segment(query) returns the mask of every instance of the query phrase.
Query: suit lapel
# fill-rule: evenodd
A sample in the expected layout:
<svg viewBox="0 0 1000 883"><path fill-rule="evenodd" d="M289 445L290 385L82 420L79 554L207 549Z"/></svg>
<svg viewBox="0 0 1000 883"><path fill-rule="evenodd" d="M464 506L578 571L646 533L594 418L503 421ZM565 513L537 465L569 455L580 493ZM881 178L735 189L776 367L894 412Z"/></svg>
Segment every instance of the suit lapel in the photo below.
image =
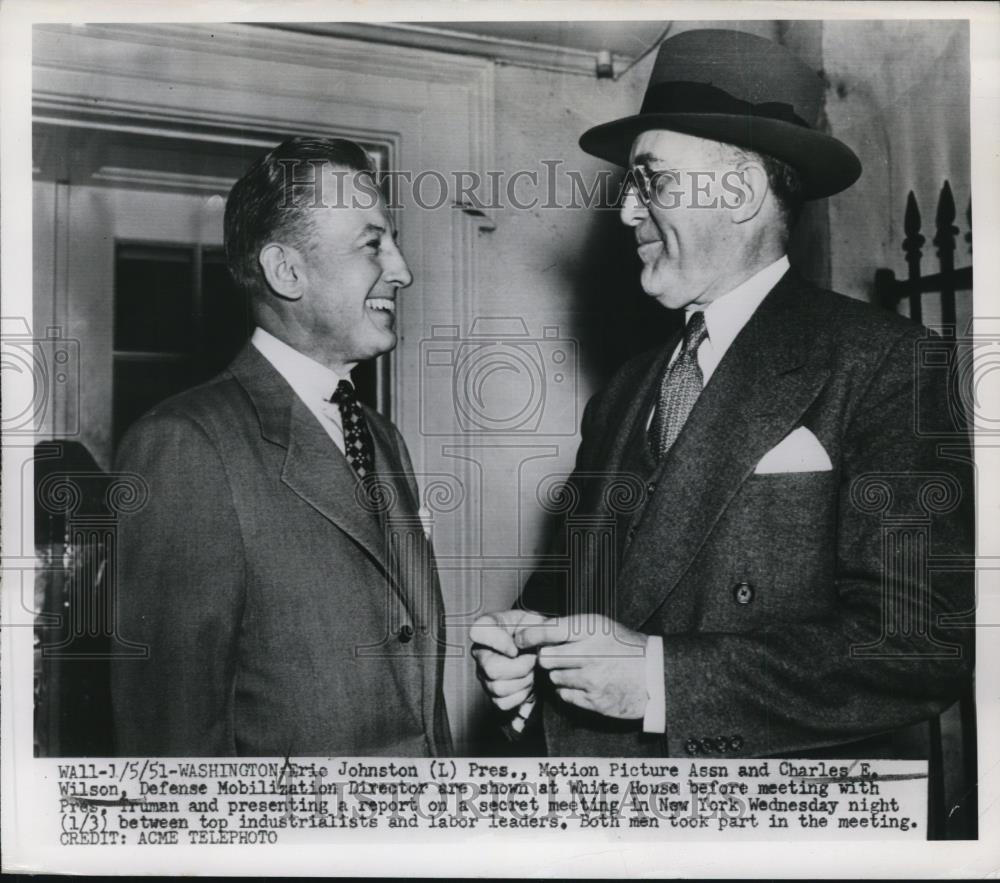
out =
<svg viewBox="0 0 1000 883"><path fill-rule="evenodd" d="M393 501L386 527L394 539L394 550L387 557L393 569L393 576L413 619L419 626L428 625L436 612L431 584L434 571L431 551L419 515L419 503L414 495L406 468L397 454L394 440L381 417L368 412L368 419L375 447L377 481L387 484Z"/></svg>
<svg viewBox="0 0 1000 883"><path fill-rule="evenodd" d="M282 481L299 496L354 539L382 568L388 570L385 542L374 513L365 509L363 492L349 463L334 450L333 442L312 413L296 395L291 403L288 448L281 475Z"/></svg>
<svg viewBox="0 0 1000 883"><path fill-rule="evenodd" d="M277 371L249 342L230 367L231 374L240 382L256 409L264 438L286 449L280 478L291 490L354 540L384 571L389 572L384 539L374 516L359 504L360 496L356 478L346 459L333 450L333 442L314 416Z"/></svg>
<svg viewBox="0 0 1000 883"><path fill-rule="evenodd" d="M810 294L788 273L762 303L735 340L703 391L679 438L657 470L655 491L619 570L616 617L628 627L639 628L673 592L732 498L751 474L761 458L796 426L829 377L826 352L818 345L804 299Z"/></svg>
<svg viewBox="0 0 1000 883"><path fill-rule="evenodd" d="M382 481L388 483L394 493L396 504L394 508L396 514L400 517L417 519L419 504L413 493L406 470L397 453L394 439L389 429L385 424L385 418L365 407L365 413L372 435L375 451L376 471Z"/></svg>
<svg viewBox="0 0 1000 883"><path fill-rule="evenodd" d="M411 552L410 561L421 560L420 567L397 562L388 549L387 536L376 515L363 504L365 496L348 461L336 451L328 434L283 378L252 344L248 344L229 368L257 409L263 438L286 449L280 477L285 485L357 543L383 572L391 588L391 596L400 607L385 612L393 627L408 626L415 628L415 643L426 639L419 634L425 626L432 637L436 637L441 604L432 555L419 518L419 507L388 423L378 415L366 410L375 448L377 479L388 484L395 502L389 514L392 527L400 527ZM414 644L412 653L396 642L395 635L387 634L388 646L380 645L369 648L376 656L389 656L402 682L409 684L418 703L431 749L436 750L434 714L438 688L438 647L430 655Z"/></svg>

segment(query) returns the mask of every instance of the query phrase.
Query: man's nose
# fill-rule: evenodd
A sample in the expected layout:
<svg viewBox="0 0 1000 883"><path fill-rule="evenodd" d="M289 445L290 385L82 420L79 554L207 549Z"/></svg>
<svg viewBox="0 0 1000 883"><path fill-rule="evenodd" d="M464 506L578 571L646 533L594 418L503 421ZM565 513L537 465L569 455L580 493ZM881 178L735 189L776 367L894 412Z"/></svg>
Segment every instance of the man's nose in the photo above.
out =
<svg viewBox="0 0 1000 883"><path fill-rule="evenodd" d="M630 185L624 194L620 210L620 221L627 226L634 227L643 221L647 216L647 208L640 199L637 191L635 185Z"/></svg>
<svg viewBox="0 0 1000 883"><path fill-rule="evenodd" d="M395 245L388 254L383 273L384 280L398 288L408 287L412 283L413 278L402 251Z"/></svg>

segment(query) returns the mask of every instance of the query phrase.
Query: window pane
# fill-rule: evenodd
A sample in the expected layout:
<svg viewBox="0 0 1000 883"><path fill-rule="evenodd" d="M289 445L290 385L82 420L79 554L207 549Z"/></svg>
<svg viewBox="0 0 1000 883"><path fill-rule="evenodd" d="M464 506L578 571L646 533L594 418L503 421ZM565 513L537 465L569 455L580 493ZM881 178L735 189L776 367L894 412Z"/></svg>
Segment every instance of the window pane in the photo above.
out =
<svg viewBox="0 0 1000 883"><path fill-rule="evenodd" d="M132 245L119 243L116 250L114 349L121 351L158 352L192 352L196 344L193 274L194 250L187 246Z"/></svg>

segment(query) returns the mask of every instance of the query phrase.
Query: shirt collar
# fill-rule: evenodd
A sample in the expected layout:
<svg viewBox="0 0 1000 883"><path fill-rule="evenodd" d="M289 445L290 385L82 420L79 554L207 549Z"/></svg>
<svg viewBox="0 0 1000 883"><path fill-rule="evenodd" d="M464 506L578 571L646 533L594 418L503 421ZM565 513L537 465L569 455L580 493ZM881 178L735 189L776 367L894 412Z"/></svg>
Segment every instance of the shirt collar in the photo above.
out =
<svg viewBox="0 0 1000 883"><path fill-rule="evenodd" d="M693 305L686 308L685 323L697 309L703 309L710 345L718 351L725 352L765 297L790 267L787 255L783 256L752 276L726 294L717 298L703 308Z"/></svg>
<svg viewBox="0 0 1000 883"><path fill-rule="evenodd" d="M308 405L315 405L329 400L341 379L350 381L350 377L342 377L332 370L300 352L262 328L256 327L250 341L285 379L302 401Z"/></svg>

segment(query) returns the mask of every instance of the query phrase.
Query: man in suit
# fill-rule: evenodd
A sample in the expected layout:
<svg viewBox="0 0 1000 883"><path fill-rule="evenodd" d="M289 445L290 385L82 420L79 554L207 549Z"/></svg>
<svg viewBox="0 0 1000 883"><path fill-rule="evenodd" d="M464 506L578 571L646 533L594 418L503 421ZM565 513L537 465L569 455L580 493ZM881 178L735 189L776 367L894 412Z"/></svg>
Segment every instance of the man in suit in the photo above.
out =
<svg viewBox="0 0 1000 883"><path fill-rule="evenodd" d="M483 684L516 733L541 719L548 754L589 756L893 756L903 728L934 716L957 699L971 672L972 581L961 566L929 575L923 553L970 564L972 551L972 462L960 428L944 426L950 394L942 372L917 371L916 349L926 334L918 325L803 281L789 265L785 250L801 201L833 195L858 179L861 165L850 148L815 128L824 88L818 76L781 46L738 31L689 31L663 42L640 113L589 130L580 141L584 150L630 169L620 219L635 231L643 290L667 308L684 312L684 332L627 364L585 410L572 495L598 535L565 545L581 551L562 581L540 573L528 582L517 609L484 616L473 627L474 654Z"/></svg>
<svg viewBox="0 0 1000 883"><path fill-rule="evenodd" d="M442 606L430 546L420 526L418 492L404 440L390 421L358 402L349 378L352 367L394 349L397 297L412 280L367 156L361 146L347 140L295 137L260 158L232 188L225 213L225 244L230 271L247 296L257 328L246 346L223 374L156 407L129 430L120 447L116 469L139 475L148 485L148 503L121 523L118 621L123 635L148 647L147 659L117 661L112 672L115 731L119 755L185 756L448 755L451 743L442 690L443 656Z"/></svg>

